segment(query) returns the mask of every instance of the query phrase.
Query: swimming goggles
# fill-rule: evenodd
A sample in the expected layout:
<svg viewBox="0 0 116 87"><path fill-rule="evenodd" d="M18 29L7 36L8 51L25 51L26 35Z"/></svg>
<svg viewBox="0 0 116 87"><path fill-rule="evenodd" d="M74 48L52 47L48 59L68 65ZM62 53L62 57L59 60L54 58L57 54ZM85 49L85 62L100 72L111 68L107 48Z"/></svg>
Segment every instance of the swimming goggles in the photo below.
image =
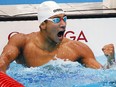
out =
<svg viewBox="0 0 116 87"><path fill-rule="evenodd" d="M62 19L65 23L67 19L67 16L62 17L64 18L58 18L60 17L54 18L52 18L46 19L53 22L54 23L59 23Z"/></svg>

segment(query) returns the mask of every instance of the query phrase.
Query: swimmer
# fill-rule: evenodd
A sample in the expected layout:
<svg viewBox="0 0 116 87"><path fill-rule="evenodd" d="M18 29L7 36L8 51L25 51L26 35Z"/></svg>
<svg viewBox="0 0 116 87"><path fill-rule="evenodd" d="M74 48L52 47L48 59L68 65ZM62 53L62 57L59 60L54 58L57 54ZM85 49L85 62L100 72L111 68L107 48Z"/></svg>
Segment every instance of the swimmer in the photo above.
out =
<svg viewBox="0 0 116 87"><path fill-rule="evenodd" d="M81 42L67 39L68 38L63 37L66 29L66 23L67 17L65 13L57 3L53 1L46 1L42 3L38 9L38 27L41 29L37 32L33 32L29 34L27 34L19 33L12 36L11 37L8 42L6 46L4 48L2 53L0 57L0 70L4 72L6 72L7 69L11 62L15 60L18 63L23 65L27 67L35 67L40 66L47 63L51 60L55 60L55 57L60 58L64 60L77 61L83 65L83 66L95 69L98 69L102 67L102 65L96 60L94 55L91 49L85 44Z"/></svg>

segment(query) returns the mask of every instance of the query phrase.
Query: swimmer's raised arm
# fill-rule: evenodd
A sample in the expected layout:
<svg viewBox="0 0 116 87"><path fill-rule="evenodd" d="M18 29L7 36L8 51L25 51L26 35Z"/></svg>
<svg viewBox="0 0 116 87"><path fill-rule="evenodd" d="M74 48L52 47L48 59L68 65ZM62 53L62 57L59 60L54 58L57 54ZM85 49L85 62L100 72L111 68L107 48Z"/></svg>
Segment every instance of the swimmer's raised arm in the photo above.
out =
<svg viewBox="0 0 116 87"><path fill-rule="evenodd" d="M86 67L92 68L95 69L100 69L102 66L96 59L92 51L86 44L79 42L77 44L79 48L77 49L80 49L78 53L80 53L79 56L80 54L80 58L78 59L78 63L79 62Z"/></svg>
<svg viewBox="0 0 116 87"><path fill-rule="evenodd" d="M71 60L73 61L77 61L83 65L83 66L95 69L98 69L102 67L102 65L96 60L94 55L91 49L85 44L79 41L70 41L70 39L68 43L67 41L67 47L71 48L70 49L70 54L72 51L72 55L71 58L72 56Z"/></svg>
<svg viewBox="0 0 116 87"><path fill-rule="evenodd" d="M107 60L107 63L103 66L98 62L97 61L94 56L93 52L91 50L88 46L81 43L80 45L82 54L80 55L83 55L82 59L81 59L80 58L79 63L80 61L81 60L81 63L85 66L88 67L97 69L101 68L106 69L110 68L114 65L116 65L115 57L115 53L114 46L113 44L108 44L103 47L102 50L103 51L105 56L106 56Z"/></svg>
<svg viewBox="0 0 116 87"><path fill-rule="evenodd" d="M23 47L25 40L24 36L25 37L23 34L15 34L17 35L12 36L5 47L4 48L2 53L0 57L0 71L6 72L7 69L9 65L12 61L16 59L20 52L21 47Z"/></svg>

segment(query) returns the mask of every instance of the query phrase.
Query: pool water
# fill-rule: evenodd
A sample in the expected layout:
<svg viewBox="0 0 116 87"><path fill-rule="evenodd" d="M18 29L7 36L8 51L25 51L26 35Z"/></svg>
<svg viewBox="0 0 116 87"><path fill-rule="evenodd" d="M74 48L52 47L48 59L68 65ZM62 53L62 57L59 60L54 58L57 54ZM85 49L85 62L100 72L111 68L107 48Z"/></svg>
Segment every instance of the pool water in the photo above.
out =
<svg viewBox="0 0 116 87"><path fill-rule="evenodd" d="M21 83L26 87L115 87L116 85L116 66L113 67L113 68L105 70L101 69L97 70L88 68L86 68L82 66L77 62L65 61L58 58L56 59L58 60L52 60L48 63L42 66L33 68L34 67L28 68L22 66L22 65L14 63L16 62L11 63L11 64L8 70L7 69L7 74L16 80ZM105 64L106 62L106 58L103 56L99 56L101 57L97 57L97 59L100 63Z"/></svg>

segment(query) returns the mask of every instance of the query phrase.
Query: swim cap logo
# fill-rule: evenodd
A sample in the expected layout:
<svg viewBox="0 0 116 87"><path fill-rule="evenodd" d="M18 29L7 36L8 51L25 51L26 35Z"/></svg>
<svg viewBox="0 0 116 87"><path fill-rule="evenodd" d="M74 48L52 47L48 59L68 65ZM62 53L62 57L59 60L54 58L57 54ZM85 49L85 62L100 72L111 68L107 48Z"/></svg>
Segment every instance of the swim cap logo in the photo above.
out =
<svg viewBox="0 0 116 87"><path fill-rule="evenodd" d="M60 11L64 11L61 9L54 9L53 11L54 13Z"/></svg>

